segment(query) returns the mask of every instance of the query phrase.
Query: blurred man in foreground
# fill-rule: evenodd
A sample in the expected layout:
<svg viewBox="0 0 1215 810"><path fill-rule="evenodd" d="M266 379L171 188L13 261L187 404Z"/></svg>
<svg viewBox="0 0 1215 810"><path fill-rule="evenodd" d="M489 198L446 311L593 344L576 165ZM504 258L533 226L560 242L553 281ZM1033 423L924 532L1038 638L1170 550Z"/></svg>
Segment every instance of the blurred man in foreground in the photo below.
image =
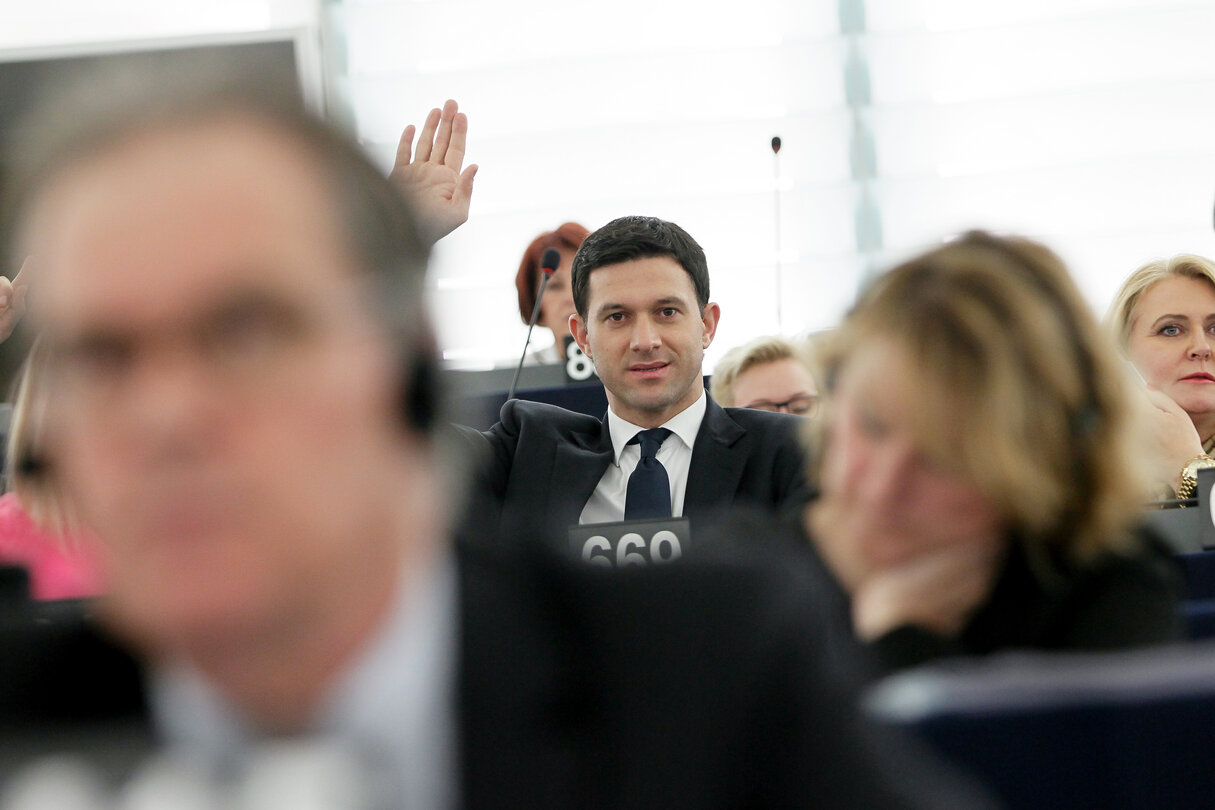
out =
<svg viewBox="0 0 1215 810"><path fill-rule="evenodd" d="M40 257L31 313L50 345L53 388L44 472L57 478L103 543L110 596L103 606L105 623L140 654L153 724L173 745L191 753L213 782L237 779L264 740L324 737L352 752L370 807L608 807L939 806L944 785L907 787L904 768L854 717L851 704L819 670L806 583L757 563L610 573L547 559L463 549L449 542L450 464L435 443L435 361L421 301L426 250L403 200L350 143L298 112L225 94L178 91L166 101L112 102L96 122L80 113L73 133L42 139L48 150L18 191L17 248Z"/></svg>

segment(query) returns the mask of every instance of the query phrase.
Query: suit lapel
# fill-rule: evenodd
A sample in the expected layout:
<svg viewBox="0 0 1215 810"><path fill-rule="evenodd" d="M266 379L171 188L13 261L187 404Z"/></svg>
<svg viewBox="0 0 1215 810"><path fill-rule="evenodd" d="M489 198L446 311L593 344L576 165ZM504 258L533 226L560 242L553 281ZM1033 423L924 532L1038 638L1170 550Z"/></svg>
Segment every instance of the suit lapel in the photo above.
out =
<svg viewBox="0 0 1215 810"><path fill-rule="evenodd" d="M595 489L612 459L612 446L606 416L601 420L599 433L575 433L569 442L561 442L557 444L551 479L548 483L548 492L560 495L549 499L549 514L562 527L576 524L587 501Z"/></svg>
<svg viewBox="0 0 1215 810"><path fill-rule="evenodd" d="M746 431L731 418L727 412L708 397L705 415L695 441L685 496L684 514L694 518L708 510L715 510L728 506L733 500L747 461L746 453L731 450L735 444L745 439Z"/></svg>

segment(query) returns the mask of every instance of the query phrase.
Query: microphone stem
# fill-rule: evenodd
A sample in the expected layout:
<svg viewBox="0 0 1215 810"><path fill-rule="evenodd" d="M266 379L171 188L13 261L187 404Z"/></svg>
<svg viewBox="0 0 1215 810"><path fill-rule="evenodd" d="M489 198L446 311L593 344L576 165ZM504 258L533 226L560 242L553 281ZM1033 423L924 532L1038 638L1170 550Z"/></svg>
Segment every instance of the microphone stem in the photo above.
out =
<svg viewBox="0 0 1215 810"><path fill-rule="evenodd" d="M533 330L539 315L542 299L552 274L544 271L541 285L535 303L528 327L527 336L519 362L516 368L508 394L507 400L513 399L521 370L523 366Z"/></svg>
<svg viewBox="0 0 1215 810"><path fill-rule="evenodd" d="M782 248L781 225L781 199L779 161L779 153L774 151L774 231L776 256L775 263L775 287L776 319L778 331L783 334L782 300L783 296L782 285L782 259L781 252Z"/></svg>

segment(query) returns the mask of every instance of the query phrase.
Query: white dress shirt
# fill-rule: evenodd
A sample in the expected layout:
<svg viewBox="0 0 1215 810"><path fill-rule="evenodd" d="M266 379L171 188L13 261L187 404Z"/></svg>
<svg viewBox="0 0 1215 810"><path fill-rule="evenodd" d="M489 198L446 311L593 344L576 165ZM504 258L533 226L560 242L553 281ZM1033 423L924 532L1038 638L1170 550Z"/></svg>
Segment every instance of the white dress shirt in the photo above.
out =
<svg viewBox="0 0 1215 810"><path fill-rule="evenodd" d="M628 444L634 436L646 428L632 424L616 415L609 407L607 419L613 450L613 459L581 513L579 524L623 521L628 479L640 460L640 444ZM671 488L672 517L682 517L688 476L690 469L694 444L707 408L706 394L703 390L700 396L694 403L661 426L673 431L658 450L657 458L667 472Z"/></svg>
<svg viewBox="0 0 1215 810"><path fill-rule="evenodd" d="M313 733L303 738L342 751L353 751L355 764L365 778L360 788L370 793L356 807L401 807L442 810L458 806L458 748L455 699L457 648L457 584L454 558L446 557L432 569L402 577L397 600L375 638L339 680L318 710ZM185 666L155 672L150 693L154 717L172 750L187 752L205 763L213 778L223 785L234 779L247 783L259 776L248 769L276 745L254 732L236 711L195 671ZM322 775L299 773L299 782Z"/></svg>

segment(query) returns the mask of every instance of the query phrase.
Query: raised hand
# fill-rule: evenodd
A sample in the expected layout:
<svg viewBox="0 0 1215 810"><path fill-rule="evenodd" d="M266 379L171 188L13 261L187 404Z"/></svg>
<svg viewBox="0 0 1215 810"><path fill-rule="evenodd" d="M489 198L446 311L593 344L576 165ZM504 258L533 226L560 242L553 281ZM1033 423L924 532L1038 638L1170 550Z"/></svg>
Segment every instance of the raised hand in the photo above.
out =
<svg viewBox="0 0 1215 810"><path fill-rule="evenodd" d="M6 340L11 334L25 312L26 308L26 299L29 283L29 277L25 274L31 263L31 259L27 258L15 277L11 281L6 277L0 276L0 341Z"/></svg>
<svg viewBox="0 0 1215 810"><path fill-rule="evenodd" d="M411 123L402 133L390 179L412 201L422 236L433 244L468 220L474 178L479 166L472 164L462 170L465 155L468 125L467 116L459 112L457 102L449 99L442 109L432 109L426 119L415 150L413 145L415 128Z"/></svg>

